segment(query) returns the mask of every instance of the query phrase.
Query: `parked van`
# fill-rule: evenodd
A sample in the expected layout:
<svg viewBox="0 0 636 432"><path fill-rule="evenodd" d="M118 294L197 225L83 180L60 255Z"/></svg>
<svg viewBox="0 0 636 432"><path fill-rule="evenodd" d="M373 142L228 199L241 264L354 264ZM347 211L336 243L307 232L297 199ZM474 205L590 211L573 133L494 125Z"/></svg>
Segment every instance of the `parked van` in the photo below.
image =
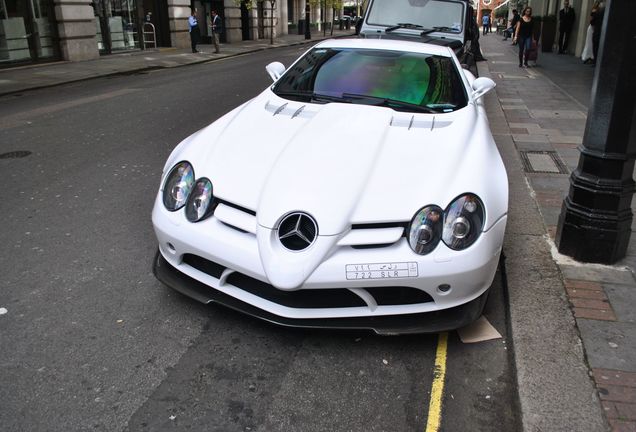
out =
<svg viewBox="0 0 636 432"><path fill-rule="evenodd" d="M360 31L360 36L367 38L383 38L417 40L422 42L451 47L455 52L458 58L476 75L475 58L480 58L478 43L478 30L473 17L473 9L468 0L370 0L363 21Z"/></svg>

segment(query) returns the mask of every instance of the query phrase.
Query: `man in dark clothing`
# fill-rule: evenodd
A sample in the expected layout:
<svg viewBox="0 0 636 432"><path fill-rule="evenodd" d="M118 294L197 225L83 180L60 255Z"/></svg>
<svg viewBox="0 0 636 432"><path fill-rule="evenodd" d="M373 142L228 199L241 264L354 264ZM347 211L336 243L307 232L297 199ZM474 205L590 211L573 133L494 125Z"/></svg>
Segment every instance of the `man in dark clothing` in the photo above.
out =
<svg viewBox="0 0 636 432"><path fill-rule="evenodd" d="M559 33L560 31L558 46L559 44L559 54L563 54L567 52L568 42L569 44L570 35L575 19L575 13L573 9L569 4L569 0L564 0L564 7L559 12Z"/></svg>
<svg viewBox="0 0 636 432"><path fill-rule="evenodd" d="M211 21L212 41L214 45L215 49L215 54L220 52L219 44L219 40L220 34L222 30L222 21L218 14L217 14L216 10L211 10Z"/></svg>
<svg viewBox="0 0 636 432"><path fill-rule="evenodd" d="M510 25L504 32L504 41L513 36L517 24L521 17L516 9L513 9L512 12L513 16L511 20L510 21Z"/></svg>

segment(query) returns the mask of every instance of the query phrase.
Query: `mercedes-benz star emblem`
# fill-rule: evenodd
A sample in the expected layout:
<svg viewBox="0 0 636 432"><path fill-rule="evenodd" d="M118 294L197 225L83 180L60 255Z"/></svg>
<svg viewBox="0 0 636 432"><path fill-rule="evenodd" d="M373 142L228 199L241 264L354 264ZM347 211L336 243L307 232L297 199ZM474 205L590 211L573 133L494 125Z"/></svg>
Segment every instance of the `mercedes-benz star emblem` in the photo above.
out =
<svg viewBox="0 0 636 432"><path fill-rule="evenodd" d="M317 224L312 217L304 213L295 212L288 215L283 218L279 226L278 231L279 240L284 247L293 251L299 251L308 248L315 240L317 236L318 230Z"/></svg>

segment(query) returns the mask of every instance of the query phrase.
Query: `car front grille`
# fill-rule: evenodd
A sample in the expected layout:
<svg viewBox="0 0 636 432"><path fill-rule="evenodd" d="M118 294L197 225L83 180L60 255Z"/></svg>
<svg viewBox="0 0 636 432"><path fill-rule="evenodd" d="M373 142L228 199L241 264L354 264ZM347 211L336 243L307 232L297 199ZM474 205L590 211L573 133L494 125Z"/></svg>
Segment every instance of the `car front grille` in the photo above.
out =
<svg viewBox="0 0 636 432"><path fill-rule="evenodd" d="M267 283L238 272L234 272L226 279L228 283L244 291L265 299L274 303L293 308L331 308L364 307L368 306L362 299L347 288L309 289L304 289L292 291L283 291ZM388 287L374 287L364 288L375 300L378 306L383 306L417 304L433 302L432 297L423 291L412 287L390 286ZM186 254L183 258L184 263L219 280L226 267L193 254Z"/></svg>

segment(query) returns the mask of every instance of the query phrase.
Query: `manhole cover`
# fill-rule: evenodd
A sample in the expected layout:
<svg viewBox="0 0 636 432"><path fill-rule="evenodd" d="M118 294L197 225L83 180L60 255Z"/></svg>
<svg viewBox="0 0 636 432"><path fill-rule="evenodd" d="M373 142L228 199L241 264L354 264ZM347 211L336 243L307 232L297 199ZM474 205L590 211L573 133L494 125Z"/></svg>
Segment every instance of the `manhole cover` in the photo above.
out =
<svg viewBox="0 0 636 432"><path fill-rule="evenodd" d="M565 165L560 159L558 155L555 151L521 151L520 153L525 172L530 173L544 173L565 174L569 173Z"/></svg>
<svg viewBox="0 0 636 432"><path fill-rule="evenodd" d="M14 152L9 152L1 154L0 155L0 159L10 159L23 158L28 156L32 154L32 152L28 151L12 151Z"/></svg>

